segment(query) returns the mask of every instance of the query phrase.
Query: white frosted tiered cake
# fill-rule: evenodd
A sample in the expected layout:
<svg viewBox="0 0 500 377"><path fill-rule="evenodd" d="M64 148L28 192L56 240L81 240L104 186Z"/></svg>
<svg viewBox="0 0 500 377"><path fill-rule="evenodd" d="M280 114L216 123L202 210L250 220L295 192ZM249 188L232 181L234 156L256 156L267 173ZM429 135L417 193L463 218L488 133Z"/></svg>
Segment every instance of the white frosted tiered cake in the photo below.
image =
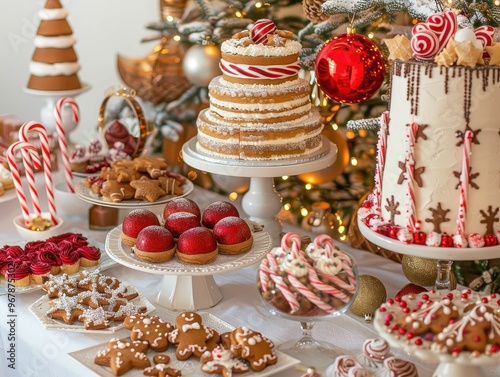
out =
<svg viewBox="0 0 500 377"><path fill-rule="evenodd" d="M403 242L450 247L479 247L496 245L500 227L500 124L497 113L500 108L500 66L483 61L483 45L494 44L493 40L484 39L470 30L459 30L435 57L425 60L418 48L419 29L415 27L412 42L413 54L421 59L395 60L392 68L389 112L382 115L379 134L377 167L374 190L359 211L359 217L370 229ZM483 34L487 34L492 30L483 27ZM448 14L444 17L451 20L454 15ZM466 55L465 46L469 51Z"/></svg>

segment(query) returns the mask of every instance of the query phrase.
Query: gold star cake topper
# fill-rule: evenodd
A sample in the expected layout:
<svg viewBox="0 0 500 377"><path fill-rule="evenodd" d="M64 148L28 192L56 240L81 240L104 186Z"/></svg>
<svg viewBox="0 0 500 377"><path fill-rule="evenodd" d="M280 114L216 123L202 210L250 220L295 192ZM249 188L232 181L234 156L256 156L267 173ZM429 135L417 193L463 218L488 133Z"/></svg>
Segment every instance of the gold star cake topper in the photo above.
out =
<svg viewBox="0 0 500 377"><path fill-rule="evenodd" d="M412 52L410 40L406 36L402 35L396 35L394 38L384 39L384 43L386 44L390 53L388 59L393 60L400 59L405 61L409 60L412 56Z"/></svg>

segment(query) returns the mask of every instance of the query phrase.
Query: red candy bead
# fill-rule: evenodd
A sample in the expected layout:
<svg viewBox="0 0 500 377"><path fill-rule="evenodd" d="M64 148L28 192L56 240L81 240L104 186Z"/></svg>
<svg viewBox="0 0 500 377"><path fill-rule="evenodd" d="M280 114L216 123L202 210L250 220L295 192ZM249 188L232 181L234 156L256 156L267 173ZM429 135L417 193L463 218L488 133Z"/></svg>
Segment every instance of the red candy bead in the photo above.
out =
<svg viewBox="0 0 500 377"><path fill-rule="evenodd" d="M453 247L453 240L451 236L447 234L443 234L441 240L441 247Z"/></svg>
<svg viewBox="0 0 500 377"><path fill-rule="evenodd" d="M266 19L258 19L254 24L250 34L252 41L257 44L267 44L268 40L267 35L276 32L276 26L272 20Z"/></svg>
<svg viewBox="0 0 500 377"><path fill-rule="evenodd" d="M491 352L494 353L498 352L500 349L500 347L496 345L492 345L490 349Z"/></svg>
<svg viewBox="0 0 500 377"><path fill-rule="evenodd" d="M420 245L425 245L426 239L426 234L423 232L418 232L414 233L414 243Z"/></svg>
<svg viewBox="0 0 500 377"><path fill-rule="evenodd" d="M494 246L498 244L498 240L496 236L493 234L488 234L484 236L485 246Z"/></svg>
<svg viewBox="0 0 500 377"><path fill-rule="evenodd" d="M400 228L395 226L391 226L389 232L389 237L394 239L398 239L398 233Z"/></svg>
<svg viewBox="0 0 500 377"><path fill-rule="evenodd" d="M415 339L414 344L418 346L422 345L423 342L422 341L420 338L416 338L418 339Z"/></svg>

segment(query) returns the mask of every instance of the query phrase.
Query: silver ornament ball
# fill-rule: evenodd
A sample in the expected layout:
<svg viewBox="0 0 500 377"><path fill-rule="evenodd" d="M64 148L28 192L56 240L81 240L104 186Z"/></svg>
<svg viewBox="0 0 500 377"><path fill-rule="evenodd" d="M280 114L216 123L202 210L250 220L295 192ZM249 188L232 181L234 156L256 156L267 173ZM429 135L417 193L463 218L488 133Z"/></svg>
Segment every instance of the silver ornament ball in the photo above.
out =
<svg viewBox="0 0 500 377"><path fill-rule="evenodd" d="M213 78L221 74L221 71L219 67L219 62L221 58L221 53L219 47L212 45L194 45L188 49L183 59L183 68L184 74L189 81L195 85L200 86L207 86Z"/></svg>

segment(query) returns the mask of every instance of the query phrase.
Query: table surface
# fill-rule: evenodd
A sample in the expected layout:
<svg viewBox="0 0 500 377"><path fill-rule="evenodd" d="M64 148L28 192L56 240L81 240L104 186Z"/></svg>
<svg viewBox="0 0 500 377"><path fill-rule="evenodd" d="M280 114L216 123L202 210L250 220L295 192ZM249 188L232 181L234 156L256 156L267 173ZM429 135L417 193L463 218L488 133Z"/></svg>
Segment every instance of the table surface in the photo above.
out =
<svg viewBox="0 0 500 377"><path fill-rule="evenodd" d="M15 377L95 376L95 374L66 354L109 341L113 337L126 337L129 330L122 330L113 334L91 334L46 330L28 310L29 306L43 295L43 290L29 293L16 295L14 300L16 320L15 341L16 370L8 369L9 331L7 312L7 296L0 296L0 376ZM262 304L256 289L257 266L251 266L236 271L215 275L215 280L223 295L222 301L212 308L205 310L236 327L244 325L259 331L278 345L287 341L300 338L301 332L299 323L286 320L271 315ZM364 340L379 337L372 325L348 311L342 316L327 320L317 322L313 330L313 337L332 343L341 349L342 354L359 355ZM389 297L393 297L401 287L408 283L402 272L399 264L368 252L353 249L346 245L337 243L341 249L351 253L357 261L359 273L376 276L384 283ZM106 273L134 286L156 306L155 298L162 275L150 274L130 269L120 264L108 269ZM21 213L17 200L0 203L0 238L2 245L20 241L12 222L13 217ZM88 227L88 217L85 210L78 214L65 215L66 208L59 208L58 213L65 219L64 230L76 227L96 241L104 242L107 233L103 231L90 231ZM196 201L202 209L212 202L225 199L221 195L196 187L189 197ZM418 367L420 377L431 377L436 365L427 365L417 359L411 359ZM293 368L276 375L279 376L299 376L304 373ZM294 231L302 235L307 234L304 230L284 223L284 231ZM484 368L488 376L499 376L500 372L498 368ZM409 358L400 351L392 349L397 356ZM120 210L121 219L130 210ZM236 201L243 216L240 202ZM159 308L159 312L167 309Z"/></svg>

